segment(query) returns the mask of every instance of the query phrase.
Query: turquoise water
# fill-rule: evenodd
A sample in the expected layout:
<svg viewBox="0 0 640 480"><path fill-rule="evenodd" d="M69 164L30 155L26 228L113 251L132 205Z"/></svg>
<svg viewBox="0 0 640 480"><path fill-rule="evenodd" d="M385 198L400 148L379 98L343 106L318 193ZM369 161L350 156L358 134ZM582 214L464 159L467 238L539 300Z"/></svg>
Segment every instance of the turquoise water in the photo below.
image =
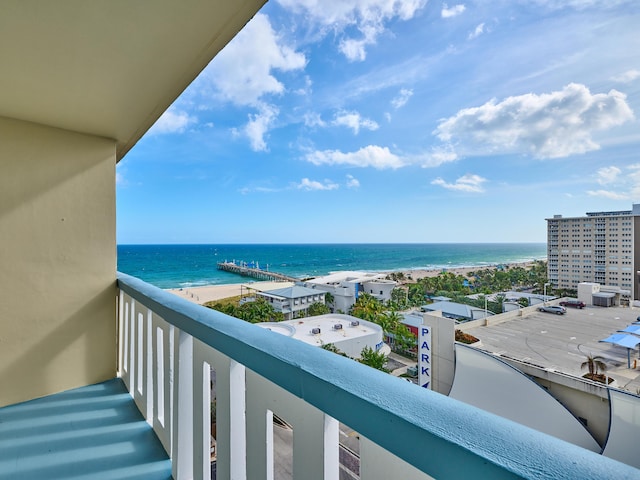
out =
<svg viewBox="0 0 640 480"><path fill-rule="evenodd" d="M233 261L259 262L260 267L299 278L324 275L336 270L389 271L416 269L435 269L465 267L482 267L492 265L546 259L546 243L518 243L514 244L364 244L282 245L119 245L117 249L118 255L118 270L137 277L161 288L173 288L247 282L247 278L217 270L216 262Z"/></svg>

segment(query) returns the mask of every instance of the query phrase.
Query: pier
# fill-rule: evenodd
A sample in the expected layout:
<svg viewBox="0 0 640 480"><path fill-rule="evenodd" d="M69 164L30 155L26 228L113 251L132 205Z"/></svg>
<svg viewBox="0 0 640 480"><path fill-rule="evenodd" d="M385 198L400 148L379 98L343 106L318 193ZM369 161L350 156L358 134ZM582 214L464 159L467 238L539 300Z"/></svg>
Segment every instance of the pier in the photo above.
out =
<svg viewBox="0 0 640 480"><path fill-rule="evenodd" d="M266 270L260 269L257 262L253 263L241 262L232 261L232 262L225 261L223 262L217 262L217 269L240 275L255 278L261 280L266 280L288 282L299 282L300 279L277 273Z"/></svg>

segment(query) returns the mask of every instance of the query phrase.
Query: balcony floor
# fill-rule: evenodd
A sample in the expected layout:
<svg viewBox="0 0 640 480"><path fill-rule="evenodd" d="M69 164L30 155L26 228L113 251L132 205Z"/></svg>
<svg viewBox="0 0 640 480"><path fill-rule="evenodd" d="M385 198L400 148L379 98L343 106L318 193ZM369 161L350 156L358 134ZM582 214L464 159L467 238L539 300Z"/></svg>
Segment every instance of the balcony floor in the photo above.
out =
<svg viewBox="0 0 640 480"><path fill-rule="evenodd" d="M117 378L106 382L79 388L22 403L0 408L0 479L86 479L90 478L139 480L146 479L171 479L171 463L159 440L140 413L122 381Z"/></svg>

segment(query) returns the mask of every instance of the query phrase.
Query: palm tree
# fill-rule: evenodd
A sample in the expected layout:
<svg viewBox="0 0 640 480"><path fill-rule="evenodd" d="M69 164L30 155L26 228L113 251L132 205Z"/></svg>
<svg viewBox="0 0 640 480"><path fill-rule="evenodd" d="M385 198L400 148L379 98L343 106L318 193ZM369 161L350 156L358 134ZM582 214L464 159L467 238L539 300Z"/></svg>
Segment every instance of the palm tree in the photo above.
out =
<svg viewBox="0 0 640 480"><path fill-rule="evenodd" d="M384 367L387 361L387 356L382 353L378 352L374 350L367 345L361 352L359 362L384 372L388 372L390 371Z"/></svg>
<svg viewBox="0 0 640 480"><path fill-rule="evenodd" d="M594 356L590 354L586 356L586 361L581 364L581 369L588 368L589 373L589 377L593 377L598 375L599 371L606 371L607 367L606 363L603 362L604 358L600 356Z"/></svg>

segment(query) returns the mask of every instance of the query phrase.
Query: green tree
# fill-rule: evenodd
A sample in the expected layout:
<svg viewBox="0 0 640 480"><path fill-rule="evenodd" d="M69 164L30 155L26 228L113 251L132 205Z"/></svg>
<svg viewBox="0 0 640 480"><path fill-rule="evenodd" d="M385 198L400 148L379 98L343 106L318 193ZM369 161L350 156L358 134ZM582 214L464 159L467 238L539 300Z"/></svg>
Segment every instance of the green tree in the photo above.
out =
<svg viewBox="0 0 640 480"><path fill-rule="evenodd" d="M394 338L394 346L395 350L402 352L410 349L417 346L417 340L415 335L411 332L407 326L399 322L398 324L392 333Z"/></svg>
<svg viewBox="0 0 640 480"><path fill-rule="evenodd" d="M326 305L331 308L331 307L335 307L334 304L335 298L332 293L328 292L326 292L324 297Z"/></svg>
<svg viewBox="0 0 640 480"><path fill-rule="evenodd" d="M408 289L404 287L397 287L392 290L391 295L391 303L401 309L406 308L408 301Z"/></svg>
<svg viewBox="0 0 640 480"><path fill-rule="evenodd" d="M329 307L328 307L324 304L320 302L317 302L310 305L307 310L307 315L311 317L311 316L315 316L322 315L330 313Z"/></svg>
<svg viewBox="0 0 640 480"><path fill-rule="evenodd" d="M259 298L254 301L247 302L238 306L231 304L222 305L220 302L208 307L250 323L257 323L273 321L282 321L284 318L283 314L274 310L273 306L263 299Z"/></svg>
<svg viewBox="0 0 640 480"><path fill-rule="evenodd" d="M362 292L359 296L355 304L351 307L350 312L351 315L369 321L376 322L377 316L384 311L384 307L383 303L371 295Z"/></svg>
<svg viewBox="0 0 640 480"><path fill-rule="evenodd" d="M373 349L367 346L361 352L359 362L387 373L390 371L385 368L387 361L387 356L382 353L374 351Z"/></svg>

